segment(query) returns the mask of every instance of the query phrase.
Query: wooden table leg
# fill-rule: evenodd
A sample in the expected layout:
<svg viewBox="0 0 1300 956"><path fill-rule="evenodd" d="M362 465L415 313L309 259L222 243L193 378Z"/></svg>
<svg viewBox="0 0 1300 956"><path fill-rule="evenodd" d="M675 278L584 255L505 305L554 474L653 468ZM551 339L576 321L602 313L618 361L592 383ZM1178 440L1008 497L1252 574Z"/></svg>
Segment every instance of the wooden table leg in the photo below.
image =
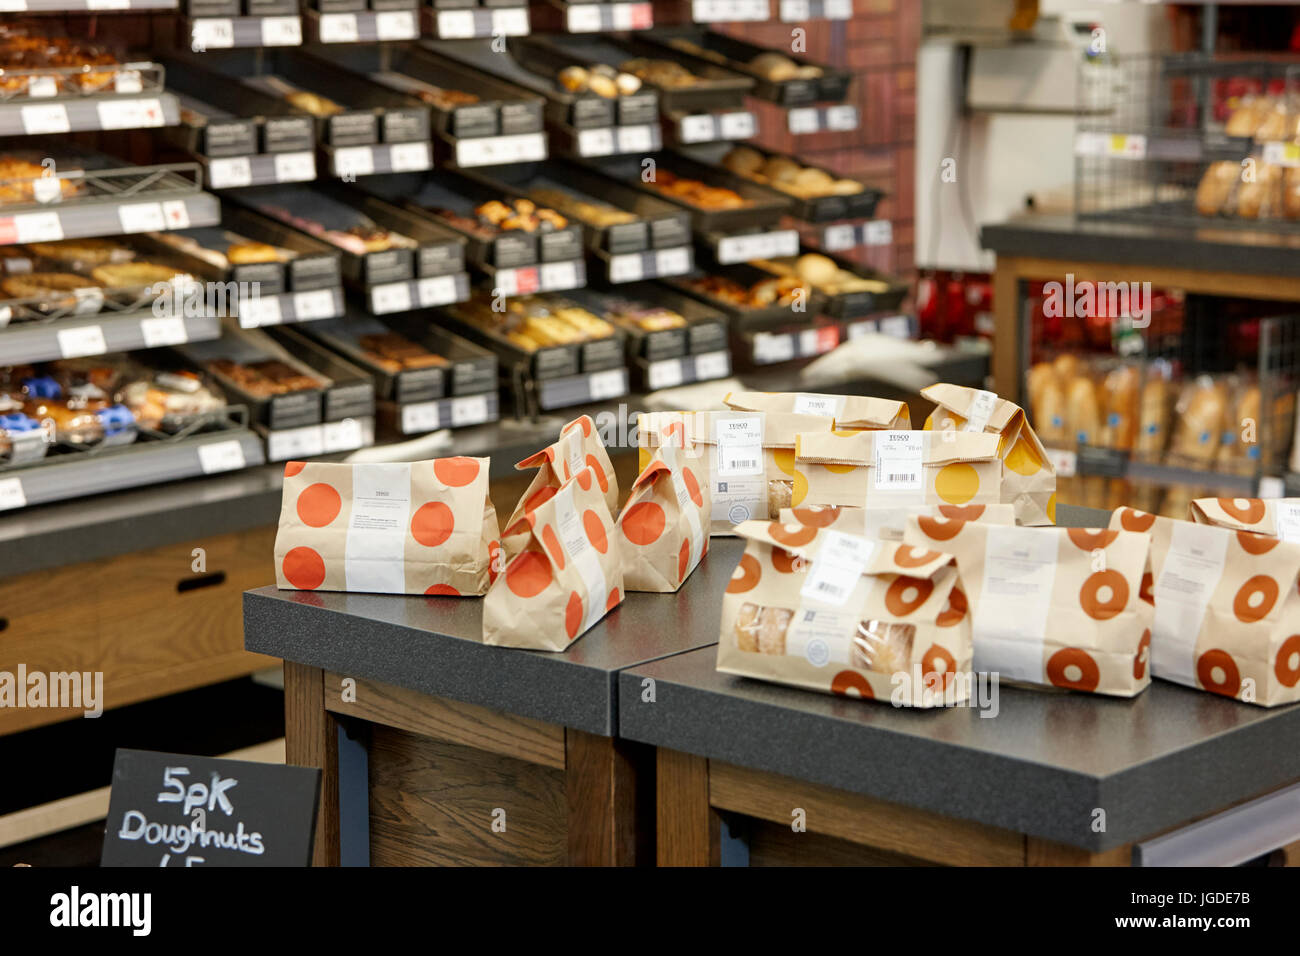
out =
<svg viewBox="0 0 1300 956"><path fill-rule="evenodd" d="M1019 395L1021 387L1020 351L1021 315L1020 277L1014 261L999 257L993 276L994 339L991 365L995 391L1003 398L1022 405Z"/></svg>
<svg viewBox="0 0 1300 956"><path fill-rule="evenodd" d="M637 863L637 772L633 744L568 728L565 732L565 786L567 809L567 862L576 866L631 866Z"/></svg>
<svg viewBox="0 0 1300 956"><path fill-rule="evenodd" d="M708 763L706 758L662 748L657 751L656 787L657 795L657 861L660 866L719 866L721 859L720 818L710 805Z"/></svg>
<svg viewBox="0 0 1300 956"><path fill-rule="evenodd" d="M1118 867L1131 866L1133 848L1130 844L1101 852L1093 852L1083 849L1033 837L1026 837L1026 866Z"/></svg>
<svg viewBox="0 0 1300 956"><path fill-rule="evenodd" d="M320 806L318 812L313 863L317 866L339 866L340 859L337 720L325 709L324 692L324 673L321 669L284 661L286 764L322 769Z"/></svg>

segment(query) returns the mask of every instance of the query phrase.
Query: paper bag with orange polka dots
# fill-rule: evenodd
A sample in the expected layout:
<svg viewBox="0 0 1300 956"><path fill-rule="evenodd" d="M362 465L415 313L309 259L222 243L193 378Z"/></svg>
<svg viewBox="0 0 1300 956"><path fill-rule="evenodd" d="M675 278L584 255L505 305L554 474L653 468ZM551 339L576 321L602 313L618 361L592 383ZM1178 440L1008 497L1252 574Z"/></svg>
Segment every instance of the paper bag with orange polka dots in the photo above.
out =
<svg viewBox="0 0 1300 956"><path fill-rule="evenodd" d="M723 400L728 408L744 411L757 411L788 414L831 416L834 430L849 431L892 429L898 430L911 428L910 410L906 402L864 396L815 393L779 393L740 391L728 393Z"/></svg>
<svg viewBox="0 0 1300 956"><path fill-rule="evenodd" d="M972 618L976 673L997 672L1002 679L1126 697L1135 696L1151 682L1147 662L1154 608L1140 594L1150 543L1148 534L1119 530L1012 527L921 516L907 518L903 541L917 547L940 548L954 555L966 587Z"/></svg>
<svg viewBox="0 0 1300 956"><path fill-rule="evenodd" d="M1045 450L1020 407L990 392L964 386L942 383L922 389L921 394L938 406L924 424L924 429L939 431L951 430L990 433L1000 437L999 456L1003 462L1001 501L1014 505L1017 523L1023 525L1047 525L1055 523L1056 474Z"/></svg>
<svg viewBox="0 0 1300 956"><path fill-rule="evenodd" d="M412 594L481 595L487 590L499 545L496 513L488 493L489 458L455 457L409 463L354 464L319 462L289 462L286 466L275 552L278 588L293 589Z"/></svg>
<svg viewBox="0 0 1300 956"><path fill-rule="evenodd" d="M951 505L947 504L907 506L901 509L885 508L869 508L849 506L812 505L782 509L778 520L783 524L798 524L830 528L847 533L864 535L871 538L901 541L903 537L903 523L906 517L913 515L925 515L963 521L975 521L1003 525L1015 525L1014 510L1010 504Z"/></svg>
<svg viewBox="0 0 1300 956"><path fill-rule="evenodd" d="M1191 501L1188 518L1196 523L1211 524L1232 529L1263 534L1292 542L1300 541L1300 498L1267 499L1202 498Z"/></svg>
<svg viewBox="0 0 1300 956"><path fill-rule="evenodd" d="M893 701L897 705L920 707L951 705L970 698L971 630L958 570L949 554L805 525L752 521L737 526L736 533L747 540L747 547L724 593L717 670L852 697Z"/></svg>
<svg viewBox="0 0 1300 956"><path fill-rule="evenodd" d="M596 466L588 465L559 487L556 493L523 517L527 529L521 550L511 558L486 595L483 613L483 634L485 644L562 651L622 601L624 592L620 540L596 475Z"/></svg>
<svg viewBox="0 0 1300 956"><path fill-rule="evenodd" d="M1155 621L1152 632L1151 665L1156 677L1263 706L1291 703L1300 699L1300 544L1271 535L1244 530L1247 525L1279 529L1280 504L1256 499L1198 499L1190 508L1197 521L1182 521L1122 508L1112 514L1111 527L1151 532L1152 541L1149 592L1154 601Z"/></svg>
<svg viewBox="0 0 1300 956"><path fill-rule="evenodd" d="M515 554L522 548L527 536L525 515L553 496L561 485L587 466L592 467L611 517L618 514L618 489L614 470L591 416L585 415L564 425L556 442L516 464L518 470L536 469L536 474L512 512L502 535L502 546L507 556Z"/></svg>
<svg viewBox="0 0 1300 956"><path fill-rule="evenodd" d="M702 482L694 470L699 467L683 461L681 446L670 443L658 448L649 464L634 481L630 497L618 519L625 590L632 591L673 592L681 586L708 550L711 507L707 482Z"/></svg>

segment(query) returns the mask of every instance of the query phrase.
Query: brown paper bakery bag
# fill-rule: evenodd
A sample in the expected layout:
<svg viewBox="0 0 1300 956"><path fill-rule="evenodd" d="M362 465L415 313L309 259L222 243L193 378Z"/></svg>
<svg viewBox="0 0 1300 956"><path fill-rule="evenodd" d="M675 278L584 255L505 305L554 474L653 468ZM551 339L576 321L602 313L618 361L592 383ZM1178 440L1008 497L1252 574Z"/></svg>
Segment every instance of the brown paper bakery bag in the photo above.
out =
<svg viewBox="0 0 1300 956"><path fill-rule="evenodd" d="M1188 517L1194 522L1267 535L1291 542L1300 541L1300 498L1265 499L1218 498L1201 498L1192 500Z"/></svg>
<svg viewBox="0 0 1300 956"><path fill-rule="evenodd" d="M916 547L941 548L955 556L971 607L976 673L996 672L1004 679L1126 697L1140 693L1151 682L1147 661L1154 609L1140 594L1150 543L1149 534L1119 530L1008 527L923 517L907 518L904 541Z"/></svg>
<svg viewBox="0 0 1300 956"><path fill-rule="evenodd" d="M695 473L698 466L683 462L682 447L671 442L657 448L650 463L634 481L630 497L617 521L620 534L624 586L627 591L673 592L681 586L708 550L711 507L708 484Z"/></svg>
<svg viewBox="0 0 1300 956"><path fill-rule="evenodd" d="M794 447L799 433L831 432L833 418L823 416L726 410L720 411L647 413L638 416L638 437L642 469L649 462L652 451L664 443L664 437L680 423L684 432L684 462L700 461L700 472L707 477L712 511L710 525L711 535L731 535L733 526L745 520L776 517L781 507L790 506L794 474Z"/></svg>
<svg viewBox="0 0 1300 956"><path fill-rule="evenodd" d="M1252 499L1200 499L1191 507L1202 523L1158 517L1125 507L1112 514L1111 527L1151 532L1150 589L1155 608L1150 654L1153 676L1267 707L1300 701L1300 543L1239 529L1252 518L1261 523L1268 517L1270 503Z"/></svg>
<svg viewBox="0 0 1300 956"><path fill-rule="evenodd" d="M848 431L911 428L910 410L906 402L863 396L814 393L779 393L741 391L727 393L723 403L735 410L807 415L831 416L836 430Z"/></svg>
<svg viewBox="0 0 1300 956"><path fill-rule="evenodd" d="M555 443L516 464L517 470L536 469L534 477L512 512L502 535L502 546L507 556L512 556L522 548L528 532L525 516L556 493L559 487L588 465L593 468L611 517L618 514L618 488L614 470L594 422L590 416L585 415L564 425Z"/></svg>
<svg viewBox="0 0 1300 956"><path fill-rule="evenodd" d="M1020 407L990 392L963 386L941 383L923 389L921 394L938 406L924 424L924 429L939 431L949 430L992 433L1000 436L999 456L1003 463L1001 501L1014 505L1018 525L1049 525L1055 522L1056 474L1045 450Z"/></svg>
<svg viewBox="0 0 1300 956"><path fill-rule="evenodd" d="M1003 525L1014 525L1014 509L1010 504L953 505L948 504L911 506L901 509L901 516L894 520L900 513L900 509L879 509L848 506L812 505L782 509L778 520L783 524L798 524L829 528L847 533L864 535L871 538L901 541L903 536L903 523L906 517L913 515L926 515L944 520L975 521Z"/></svg>
<svg viewBox="0 0 1300 956"><path fill-rule="evenodd" d="M594 467L589 465L563 484L555 494L524 516L527 530L521 550L511 558L486 595L483 613L484 644L562 651L623 600L620 542Z"/></svg>
<svg viewBox="0 0 1300 956"><path fill-rule="evenodd" d="M281 511L275 544L277 587L290 589L443 595L480 595L487 591L499 548L497 518L488 492L489 458L455 457L409 463L352 464L320 462L287 462L285 469Z"/></svg>
<svg viewBox="0 0 1300 956"><path fill-rule="evenodd" d="M746 548L724 594L717 670L853 697L890 700L899 705L925 707L957 703L970 697L971 635L959 573L948 554L892 542L875 541L825 528L756 521L740 524L735 532L748 540Z"/></svg>

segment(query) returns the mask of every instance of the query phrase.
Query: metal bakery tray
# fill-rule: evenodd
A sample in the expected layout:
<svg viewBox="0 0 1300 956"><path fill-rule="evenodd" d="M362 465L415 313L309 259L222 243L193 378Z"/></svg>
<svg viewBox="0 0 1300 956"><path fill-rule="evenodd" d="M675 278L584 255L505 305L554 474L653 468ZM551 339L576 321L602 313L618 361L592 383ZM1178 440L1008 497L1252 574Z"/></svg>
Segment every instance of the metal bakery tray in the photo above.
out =
<svg viewBox="0 0 1300 956"><path fill-rule="evenodd" d="M699 276L661 280L666 286L695 299L730 317L733 328L750 329L766 329L784 326L821 314L826 305L826 297L814 289L807 299L803 312L796 312L790 304L782 305L774 303L766 306L747 306L719 298L693 285L691 279L704 276L702 271ZM747 264L737 264L709 269L708 274L730 279L743 286L750 287L759 282L775 278L772 273Z"/></svg>

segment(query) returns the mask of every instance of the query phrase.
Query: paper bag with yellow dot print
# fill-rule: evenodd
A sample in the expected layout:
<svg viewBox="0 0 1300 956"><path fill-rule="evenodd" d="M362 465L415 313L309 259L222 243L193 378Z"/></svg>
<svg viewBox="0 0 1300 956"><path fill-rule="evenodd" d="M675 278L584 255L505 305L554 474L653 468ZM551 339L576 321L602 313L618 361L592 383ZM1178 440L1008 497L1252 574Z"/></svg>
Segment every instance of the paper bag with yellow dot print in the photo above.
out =
<svg viewBox="0 0 1300 956"><path fill-rule="evenodd" d="M483 643L561 652L623 600L620 542L593 464L587 465L522 519L527 529L521 550L510 559L485 596L483 612Z"/></svg>
<svg viewBox="0 0 1300 956"><path fill-rule="evenodd" d="M990 392L952 384L941 383L922 389L921 394L938 406L924 424L924 429L937 431L954 430L995 434L1000 437L999 456L1003 462L1001 500L1014 506L1018 525L1046 525L1055 523L1056 474L1045 450L1020 407Z"/></svg>
<svg viewBox="0 0 1300 956"><path fill-rule="evenodd" d="M1001 679L1125 697L1135 696L1149 684L1148 649L1151 645L1152 605L1141 596L1141 583L1147 565L1150 535L1123 530L1000 526L935 517L908 517L903 541L916 547L942 549L952 554L962 575L972 615L975 672L997 672Z"/></svg>
<svg viewBox="0 0 1300 956"><path fill-rule="evenodd" d="M708 550L711 507L708 483L697 474L699 460L685 461L682 446L671 442L657 448L650 462L634 481L630 497L617 521L623 565L624 586L627 591L672 592L678 590Z"/></svg>
<svg viewBox="0 0 1300 956"><path fill-rule="evenodd" d="M1112 514L1110 527L1149 532L1152 539L1150 569L1142 591L1155 601L1151 645L1151 666L1155 677L1267 707L1300 701L1300 544L1261 530L1287 531L1289 506L1285 502L1224 498L1195 500L1190 508L1195 521L1180 521L1121 507Z"/></svg>
<svg viewBox="0 0 1300 956"><path fill-rule="evenodd" d="M440 595L479 595L487 591L499 550L496 512L488 495L489 458L455 457L410 463L355 464L320 462L288 462L285 467L282 507L275 543L277 587L292 589Z"/></svg>
<svg viewBox="0 0 1300 956"><path fill-rule="evenodd" d="M594 422L590 416L585 415L564 425L556 442L516 464L518 470L537 469L534 477L512 512L500 539L506 556L515 555L523 546L527 536L526 515L554 495L560 486L586 467L592 467L611 517L618 513L618 488L614 470Z"/></svg>
<svg viewBox="0 0 1300 956"><path fill-rule="evenodd" d="M724 594L717 670L857 698L888 700L901 706L928 707L950 705L969 699L971 650L970 624L958 571L949 554L892 542L875 541L825 528L751 520L736 527L737 534L747 539L747 547Z"/></svg>
<svg viewBox="0 0 1300 956"><path fill-rule="evenodd" d="M911 428L910 410L906 402L865 396L817 393L737 391L726 394L724 401L728 408L744 411L758 411L788 414L831 416L834 430L849 431Z"/></svg>

